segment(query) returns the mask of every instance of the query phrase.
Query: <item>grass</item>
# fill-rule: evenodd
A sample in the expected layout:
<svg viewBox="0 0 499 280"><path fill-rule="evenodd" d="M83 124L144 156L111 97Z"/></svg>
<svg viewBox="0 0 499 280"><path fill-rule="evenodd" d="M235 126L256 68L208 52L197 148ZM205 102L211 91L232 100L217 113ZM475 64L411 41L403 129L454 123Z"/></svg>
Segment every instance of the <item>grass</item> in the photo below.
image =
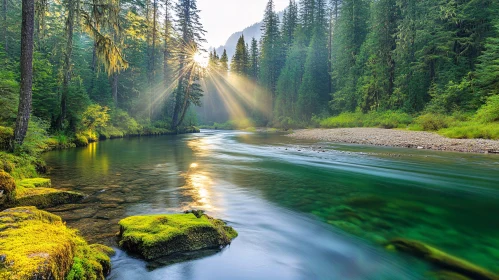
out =
<svg viewBox="0 0 499 280"><path fill-rule="evenodd" d="M393 128L405 128L412 123L413 119L409 114L396 111L391 111L377 112L373 111L366 114L361 112L349 113L343 113L337 116L327 118L320 121L320 127L327 128L339 128L362 127L370 127Z"/></svg>
<svg viewBox="0 0 499 280"><path fill-rule="evenodd" d="M482 139L486 139L499 140L499 122L485 124L473 122L466 122L458 125L443 129L439 130L438 133L444 136L449 138L462 139L475 139L479 138Z"/></svg>

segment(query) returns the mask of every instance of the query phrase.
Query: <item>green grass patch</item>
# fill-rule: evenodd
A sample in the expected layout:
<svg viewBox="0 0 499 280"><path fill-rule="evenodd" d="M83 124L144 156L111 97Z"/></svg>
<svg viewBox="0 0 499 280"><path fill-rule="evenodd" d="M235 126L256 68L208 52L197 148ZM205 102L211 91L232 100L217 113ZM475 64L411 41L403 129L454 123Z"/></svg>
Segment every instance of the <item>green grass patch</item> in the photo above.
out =
<svg viewBox="0 0 499 280"><path fill-rule="evenodd" d="M320 121L319 123L321 128L340 128L363 127L378 127L390 129L391 128L405 128L412 123L413 119L409 114L397 111L391 111L377 112L373 111L366 114L361 112L347 113L343 113L337 116L328 118Z"/></svg>
<svg viewBox="0 0 499 280"><path fill-rule="evenodd" d="M489 123L484 124L482 123L470 122L466 122L455 126L439 130L438 133L444 136L449 138L464 139L475 139L479 138L482 139L486 139L499 140L499 122Z"/></svg>

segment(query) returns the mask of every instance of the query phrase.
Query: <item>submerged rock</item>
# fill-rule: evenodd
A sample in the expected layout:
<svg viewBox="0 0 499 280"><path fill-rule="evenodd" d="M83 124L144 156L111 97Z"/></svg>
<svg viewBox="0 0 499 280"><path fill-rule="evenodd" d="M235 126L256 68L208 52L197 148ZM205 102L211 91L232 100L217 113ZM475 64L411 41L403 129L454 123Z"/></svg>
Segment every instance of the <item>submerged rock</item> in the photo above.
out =
<svg viewBox="0 0 499 280"><path fill-rule="evenodd" d="M52 279L56 280L63 279L73 280L94 279L104 279L110 269L110 260L107 254L111 249L101 245L97 246L90 246L82 238L78 236L76 231L66 227L60 217L32 207L20 207L6 210L0 213L0 254L1 258L0 269L0 279L16 279L20 280L37 279Z"/></svg>
<svg viewBox="0 0 499 280"><path fill-rule="evenodd" d="M422 259L431 263L448 271L457 273L469 278L479 280L499 280L499 276L483 268L446 253L421 242L412 240L403 239L402 238L391 240L388 247L394 247L398 250Z"/></svg>
<svg viewBox="0 0 499 280"><path fill-rule="evenodd" d="M221 220L215 219L196 211L195 213L173 214L141 216L135 216L124 219L120 221L120 231L118 237L119 245L126 250L132 253L137 254L148 260L152 260L177 254L207 249L219 249L230 244L233 239L237 237L237 233L232 227L228 226Z"/></svg>

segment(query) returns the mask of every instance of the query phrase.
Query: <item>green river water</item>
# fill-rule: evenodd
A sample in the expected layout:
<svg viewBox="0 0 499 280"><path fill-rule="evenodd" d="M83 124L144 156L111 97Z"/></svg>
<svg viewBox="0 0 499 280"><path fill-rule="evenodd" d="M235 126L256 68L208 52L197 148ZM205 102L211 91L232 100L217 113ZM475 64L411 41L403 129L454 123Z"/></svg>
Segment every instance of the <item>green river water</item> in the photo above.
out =
<svg viewBox="0 0 499 280"><path fill-rule="evenodd" d="M69 226L77 228L91 242L100 242L116 247L114 238L119 220L130 215L160 213L174 213L189 209L202 209L211 215L225 220L239 232L239 237L227 248L215 255L187 262L164 266L148 264L119 250L113 260L113 272L108 279L431 279L432 267L412 257L386 250L383 244L396 237L419 240L499 274L499 156L466 154L306 142L294 140L281 134L240 132L205 131L194 135L151 137L115 140L95 143L86 148L45 153L54 186L82 192L89 196L81 203L48 209L63 218Z"/></svg>

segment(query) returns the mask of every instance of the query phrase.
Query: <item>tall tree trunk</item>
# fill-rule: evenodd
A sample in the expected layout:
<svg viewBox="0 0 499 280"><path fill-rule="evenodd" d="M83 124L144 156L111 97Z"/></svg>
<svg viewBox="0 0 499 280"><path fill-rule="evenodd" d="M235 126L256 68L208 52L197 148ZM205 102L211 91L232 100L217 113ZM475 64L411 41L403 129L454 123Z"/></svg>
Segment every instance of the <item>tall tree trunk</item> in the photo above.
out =
<svg viewBox="0 0 499 280"><path fill-rule="evenodd" d="M155 112L154 108L156 96L156 64L155 66L156 58L156 53L157 31L157 10L158 6L157 4L157 0L153 0L153 20L152 41L152 45L151 58L150 56L151 62L151 69L150 76L151 74L152 93L150 105L151 115L151 117L154 117Z"/></svg>
<svg viewBox="0 0 499 280"><path fill-rule="evenodd" d="M165 29L164 37L163 64L163 81L165 89L168 87L169 75L168 63L169 59L169 41L170 35L169 31L170 26L169 11L170 0L165 0L165 23L164 21Z"/></svg>
<svg viewBox="0 0 499 280"><path fill-rule="evenodd" d="M150 0L146 0L146 17L147 33L146 37L147 53L147 68L149 72L150 74L151 72L151 57L150 44L151 46L150 37L150 6ZM152 117L152 79L151 75L148 75L148 93L149 91L148 97L149 101L148 108L148 115L150 121Z"/></svg>
<svg viewBox="0 0 499 280"><path fill-rule="evenodd" d="M63 77L63 84L61 100L61 115L59 119L58 128L62 130L67 113L67 100L69 93L69 86L71 79L71 65L72 61L73 41L74 26L75 8L75 0L68 0L68 15L66 25L66 48L64 56Z"/></svg>
<svg viewBox="0 0 499 280"><path fill-rule="evenodd" d="M34 21L35 15L34 0L22 0L22 20L21 43L21 55L20 59L21 77L19 105L14 136L14 144L22 145L28 129L28 125L30 117L32 101L33 64L34 32ZM15 147L12 144L12 149Z"/></svg>
<svg viewBox="0 0 499 280"><path fill-rule="evenodd" d="M3 28L4 49L7 54L8 51L8 42L7 25L8 27L7 20L8 2L8 0L3 0L2 16L3 16Z"/></svg>

